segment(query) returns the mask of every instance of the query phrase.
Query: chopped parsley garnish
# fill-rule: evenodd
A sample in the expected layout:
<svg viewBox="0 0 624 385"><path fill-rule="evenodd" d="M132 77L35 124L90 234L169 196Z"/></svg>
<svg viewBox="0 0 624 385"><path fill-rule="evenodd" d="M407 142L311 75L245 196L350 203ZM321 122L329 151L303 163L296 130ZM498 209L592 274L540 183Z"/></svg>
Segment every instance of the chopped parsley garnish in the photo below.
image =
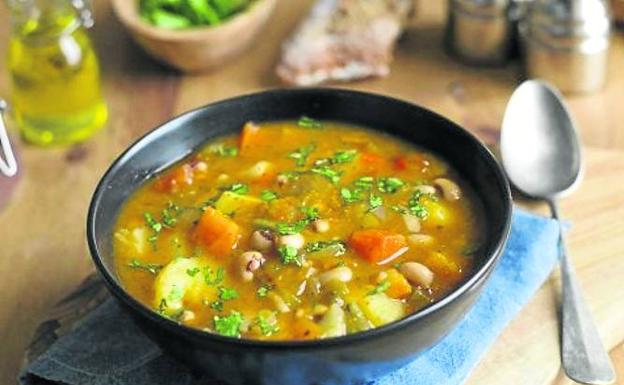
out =
<svg viewBox="0 0 624 385"><path fill-rule="evenodd" d="M337 184L340 180L342 173L341 171L338 171L331 168L327 166L318 166L310 169L310 172L320 175L326 178L332 182L332 183Z"/></svg>
<svg viewBox="0 0 624 385"><path fill-rule="evenodd" d="M164 227L171 228L175 225L177 221L176 217L179 213L181 211L179 207L173 203L174 202L169 201L166 208L162 210L161 215L161 220L159 221L149 212L144 212L144 217L145 221L152 231L152 235L147 239L155 248L155 243L157 240Z"/></svg>
<svg viewBox="0 0 624 385"><path fill-rule="evenodd" d="M157 308L158 313L163 314L166 310L168 307L168 306L167 302L165 298L162 298L159 304L158 309Z"/></svg>
<svg viewBox="0 0 624 385"><path fill-rule="evenodd" d="M313 221L319 218L318 208L313 207L304 207L301 209L305 216L304 218L294 223L278 223L271 227L274 231L277 231L281 235L291 235L299 233L304 230L306 226Z"/></svg>
<svg viewBox="0 0 624 385"><path fill-rule="evenodd" d="M287 171L285 172L279 173L278 176L285 178L289 181L293 181L299 179L301 173L297 171Z"/></svg>
<svg viewBox="0 0 624 385"><path fill-rule="evenodd" d="M167 301L172 302L176 302L181 301L184 295L184 291L179 287L174 285L167 296Z"/></svg>
<svg viewBox="0 0 624 385"><path fill-rule="evenodd" d="M392 194L397 192L401 187L405 186L405 182L398 178L394 177L384 177L378 179L377 186L380 192Z"/></svg>
<svg viewBox="0 0 624 385"><path fill-rule="evenodd" d="M223 281L224 277L224 270L222 267L218 267L216 271L217 272L213 272L211 268L208 266L203 269L203 274L205 283L210 286L215 286L219 284Z"/></svg>
<svg viewBox="0 0 624 385"><path fill-rule="evenodd" d="M271 322L261 315L258 315L257 320L256 318L256 323L260 330L264 337L265 336L269 336L279 331L279 330L278 326Z"/></svg>
<svg viewBox="0 0 624 385"><path fill-rule="evenodd" d="M332 159L334 164L346 163L350 162L354 160L357 154L357 150L342 150L344 151L339 151L335 153L334 157Z"/></svg>
<svg viewBox="0 0 624 385"><path fill-rule="evenodd" d="M375 179L371 176L363 176L354 181L354 185L359 188L365 190L371 190Z"/></svg>
<svg viewBox="0 0 624 385"><path fill-rule="evenodd" d="M219 287L219 299L223 300L224 301L231 300L235 299L239 297L239 295L236 289L232 288Z"/></svg>
<svg viewBox="0 0 624 385"><path fill-rule="evenodd" d="M369 203L368 201L369 207L369 211L371 211L383 205L383 199L381 196L371 193L369 197Z"/></svg>
<svg viewBox="0 0 624 385"><path fill-rule="evenodd" d="M316 147L314 144L311 144L306 146L299 148L289 153L288 157L296 160L296 167L303 167L305 164L309 155L314 151Z"/></svg>
<svg viewBox="0 0 624 385"><path fill-rule="evenodd" d="M380 294L386 291L390 288L390 282L387 280L383 280L382 282L378 284L375 288L368 293L368 295Z"/></svg>
<svg viewBox="0 0 624 385"><path fill-rule="evenodd" d="M298 120L297 125L304 128L322 128L323 126L321 122L312 118L305 116L300 116L302 117Z"/></svg>
<svg viewBox="0 0 624 385"><path fill-rule="evenodd" d="M260 199L264 201L269 202L278 198L278 197L277 193L271 190L263 190L260 194Z"/></svg>
<svg viewBox="0 0 624 385"><path fill-rule="evenodd" d="M361 195L362 191L359 189L351 189L344 187L340 189L340 194L342 198L345 203L353 203L361 201L362 197Z"/></svg>
<svg viewBox="0 0 624 385"><path fill-rule="evenodd" d="M302 264L301 258L298 254L298 250L294 247L290 246L282 246L278 248L278 253L283 264L295 264L300 267Z"/></svg>
<svg viewBox="0 0 624 385"><path fill-rule="evenodd" d="M211 303L209 305L212 309L220 312L223 311L223 302L219 301L215 301Z"/></svg>
<svg viewBox="0 0 624 385"><path fill-rule="evenodd" d="M162 230L163 226L160 222L156 221L150 212L145 212L144 214L144 218L147 224L152 230L153 234L148 238L149 242L153 243L157 241L158 236Z"/></svg>
<svg viewBox="0 0 624 385"><path fill-rule="evenodd" d="M236 311L232 311L229 316L213 316L215 331L220 334L225 336L236 337L240 337L240 327L242 326L244 319L240 313Z"/></svg>
<svg viewBox="0 0 624 385"><path fill-rule="evenodd" d="M320 241L308 243L304 248L305 253L311 253L320 251L324 249L331 248L335 248L334 256L338 256L342 255L346 253L346 245L343 241L339 240L333 240L331 241Z"/></svg>
<svg viewBox="0 0 624 385"><path fill-rule="evenodd" d="M176 216L180 213L180 208L176 205L173 202L169 201L167 207L163 210L161 214L162 220L163 225L170 228L174 226L177 222Z"/></svg>
<svg viewBox="0 0 624 385"><path fill-rule="evenodd" d="M241 183L235 183L233 184L222 188L223 191L229 191L239 195L244 195L248 193L249 192L249 188L247 184Z"/></svg>
<svg viewBox="0 0 624 385"><path fill-rule="evenodd" d="M144 263L136 259L132 259L128 265L128 266L134 269L136 269L143 270L155 275L164 267L160 264Z"/></svg>
<svg viewBox="0 0 624 385"><path fill-rule="evenodd" d="M270 289L268 286L262 286L258 288L256 292L259 298L260 297L266 297Z"/></svg>
<svg viewBox="0 0 624 385"><path fill-rule="evenodd" d="M413 215L421 219L426 219L429 214L427 208L422 204L421 199L422 198L429 195L423 193L419 191L415 191L410 197L408 201L407 207L399 205L395 205L391 207L393 210L398 212L402 214L406 214Z"/></svg>
<svg viewBox="0 0 624 385"><path fill-rule="evenodd" d="M220 143L218 144L214 144L210 146L209 145L208 151L211 153L216 154L222 157L234 157L238 155L238 149L235 147L225 146L224 144Z"/></svg>
<svg viewBox="0 0 624 385"><path fill-rule="evenodd" d="M186 272L190 277L194 277L196 274L200 272L200 269L197 267L194 268L188 269L187 268Z"/></svg>

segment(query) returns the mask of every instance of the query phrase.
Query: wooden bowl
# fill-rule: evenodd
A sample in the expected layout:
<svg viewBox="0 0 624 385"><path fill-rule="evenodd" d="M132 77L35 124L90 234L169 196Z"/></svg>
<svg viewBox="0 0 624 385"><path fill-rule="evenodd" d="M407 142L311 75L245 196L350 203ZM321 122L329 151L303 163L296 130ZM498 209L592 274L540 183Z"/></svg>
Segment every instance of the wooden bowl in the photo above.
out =
<svg viewBox="0 0 624 385"><path fill-rule="evenodd" d="M247 49L255 39L267 22L275 7L276 0L257 0L246 10L234 16L218 26L197 27L181 30L174 30L156 27L144 21L139 14L137 1L131 0L112 0L113 8L118 18L130 32L134 40L148 53L156 59L166 64L187 72L199 72L209 70L219 66L239 55Z"/></svg>

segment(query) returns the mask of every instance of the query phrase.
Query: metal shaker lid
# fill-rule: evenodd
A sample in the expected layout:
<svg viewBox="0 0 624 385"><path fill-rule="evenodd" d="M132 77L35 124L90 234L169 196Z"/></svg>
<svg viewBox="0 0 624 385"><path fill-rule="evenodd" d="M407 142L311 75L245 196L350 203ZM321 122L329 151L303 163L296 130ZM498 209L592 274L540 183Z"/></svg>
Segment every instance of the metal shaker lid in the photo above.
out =
<svg viewBox="0 0 624 385"><path fill-rule="evenodd" d="M610 14L608 6L604 0L535 0L530 4L525 27L532 38L538 39L545 43L555 43L559 45L571 45L578 44L587 39L606 39L610 32Z"/></svg>
<svg viewBox="0 0 624 385"><path fill-rule="evenodd" d="M470 14L474 16L489 17L501 16L502 14L506 13L512 0L451 0L450 4L453 8L453 9L461 12Z"/></svg>

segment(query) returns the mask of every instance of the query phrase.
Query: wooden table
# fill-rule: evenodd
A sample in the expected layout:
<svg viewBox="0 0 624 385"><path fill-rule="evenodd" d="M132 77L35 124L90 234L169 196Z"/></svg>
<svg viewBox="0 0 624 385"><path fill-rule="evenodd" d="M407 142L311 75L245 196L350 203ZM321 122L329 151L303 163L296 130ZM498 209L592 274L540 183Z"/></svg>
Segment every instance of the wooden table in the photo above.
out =
<svg viewBox="0 0 624 385"><path fill-rule="evenodd" d="M279 52L279 46L311 1L280 1L275 19L257 44L241 58L218 72L200 76L183 76L154 63L133 44L112 14L107 0L95 0L97 24L93 35L102 61L104 87L111 114L107 127L88 142L72 148L47 150L21 145L23 175L20 185L9 207L0 214L0 241L2 245L0 264L1 289L0 302L0 384L13 383L24 349L36 326L57 300L70 291L93 270L86 248L84 227L86 208L95 184L111 160L136 137L173 115L218 99L278 85L272 70ZM624 322L610 314L614 302L609 298L596 296L607 281L618 280L619 276L602 279L586 258L593 256L613 265L613 272L623 271L624 193L620 177L624 172L624 155L612 150L624 149L624 110L621 106L624 95L624 33L614 36L608 85L602 93L567 98L576 118L586 145L610 150L590 150L591 169L583 189L564 202L564 211L574 222L570 247L583 277L582 281L606 339L618 366L620 378L624 379L624 348L615 346L624 340ZM518 80L518 65L513 63L502 69L482 69L466 67L453 61L443 53L441 42L445 11L442 2L422 2L414 23L401 42L390 77L349 84L348 87L393 95L426 106L447 116L490 142L495 142L505 103ZM558 371L556 302L552 289L556 280L555 276L505 332L471 378L471 383L531 384L539 378L563 385L565 381ZM525 371L526 378L517 370L535 365L541 360L549 362L539 376ZM8 78L3 60L0 64L0 95L8 95ZM0 23L0 52L6 52L9 23ZM526 329L526 319L536 323L535 329ZM7 20L6 8L0 8L0 18Z"/></svg>

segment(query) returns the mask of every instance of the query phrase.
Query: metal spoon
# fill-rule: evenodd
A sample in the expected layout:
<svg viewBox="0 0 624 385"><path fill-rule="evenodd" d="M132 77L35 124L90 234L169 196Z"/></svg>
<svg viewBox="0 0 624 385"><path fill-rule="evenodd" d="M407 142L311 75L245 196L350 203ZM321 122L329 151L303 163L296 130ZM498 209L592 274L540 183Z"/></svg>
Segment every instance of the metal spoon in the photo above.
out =
<svg viewBox="0 0 624 385"><path fill-rule="evenodd" d="M556 199L569 192L578 184L583 173L583 166L579 141L575 127L558 91L544 82L532 80L525 82L516 89L508 103L503 122L501 137L501 149L503 165L509 178L516 188L527 195L547 201L556 220L560 218ZM567 376L575 381L586 384L612 384L615 380L615 374L609 357L601 341L577 282L574 270L568 258L563 237L563 228L560 228L560 262L562 281L562 320L561 345L562 364Z"/></svg>

